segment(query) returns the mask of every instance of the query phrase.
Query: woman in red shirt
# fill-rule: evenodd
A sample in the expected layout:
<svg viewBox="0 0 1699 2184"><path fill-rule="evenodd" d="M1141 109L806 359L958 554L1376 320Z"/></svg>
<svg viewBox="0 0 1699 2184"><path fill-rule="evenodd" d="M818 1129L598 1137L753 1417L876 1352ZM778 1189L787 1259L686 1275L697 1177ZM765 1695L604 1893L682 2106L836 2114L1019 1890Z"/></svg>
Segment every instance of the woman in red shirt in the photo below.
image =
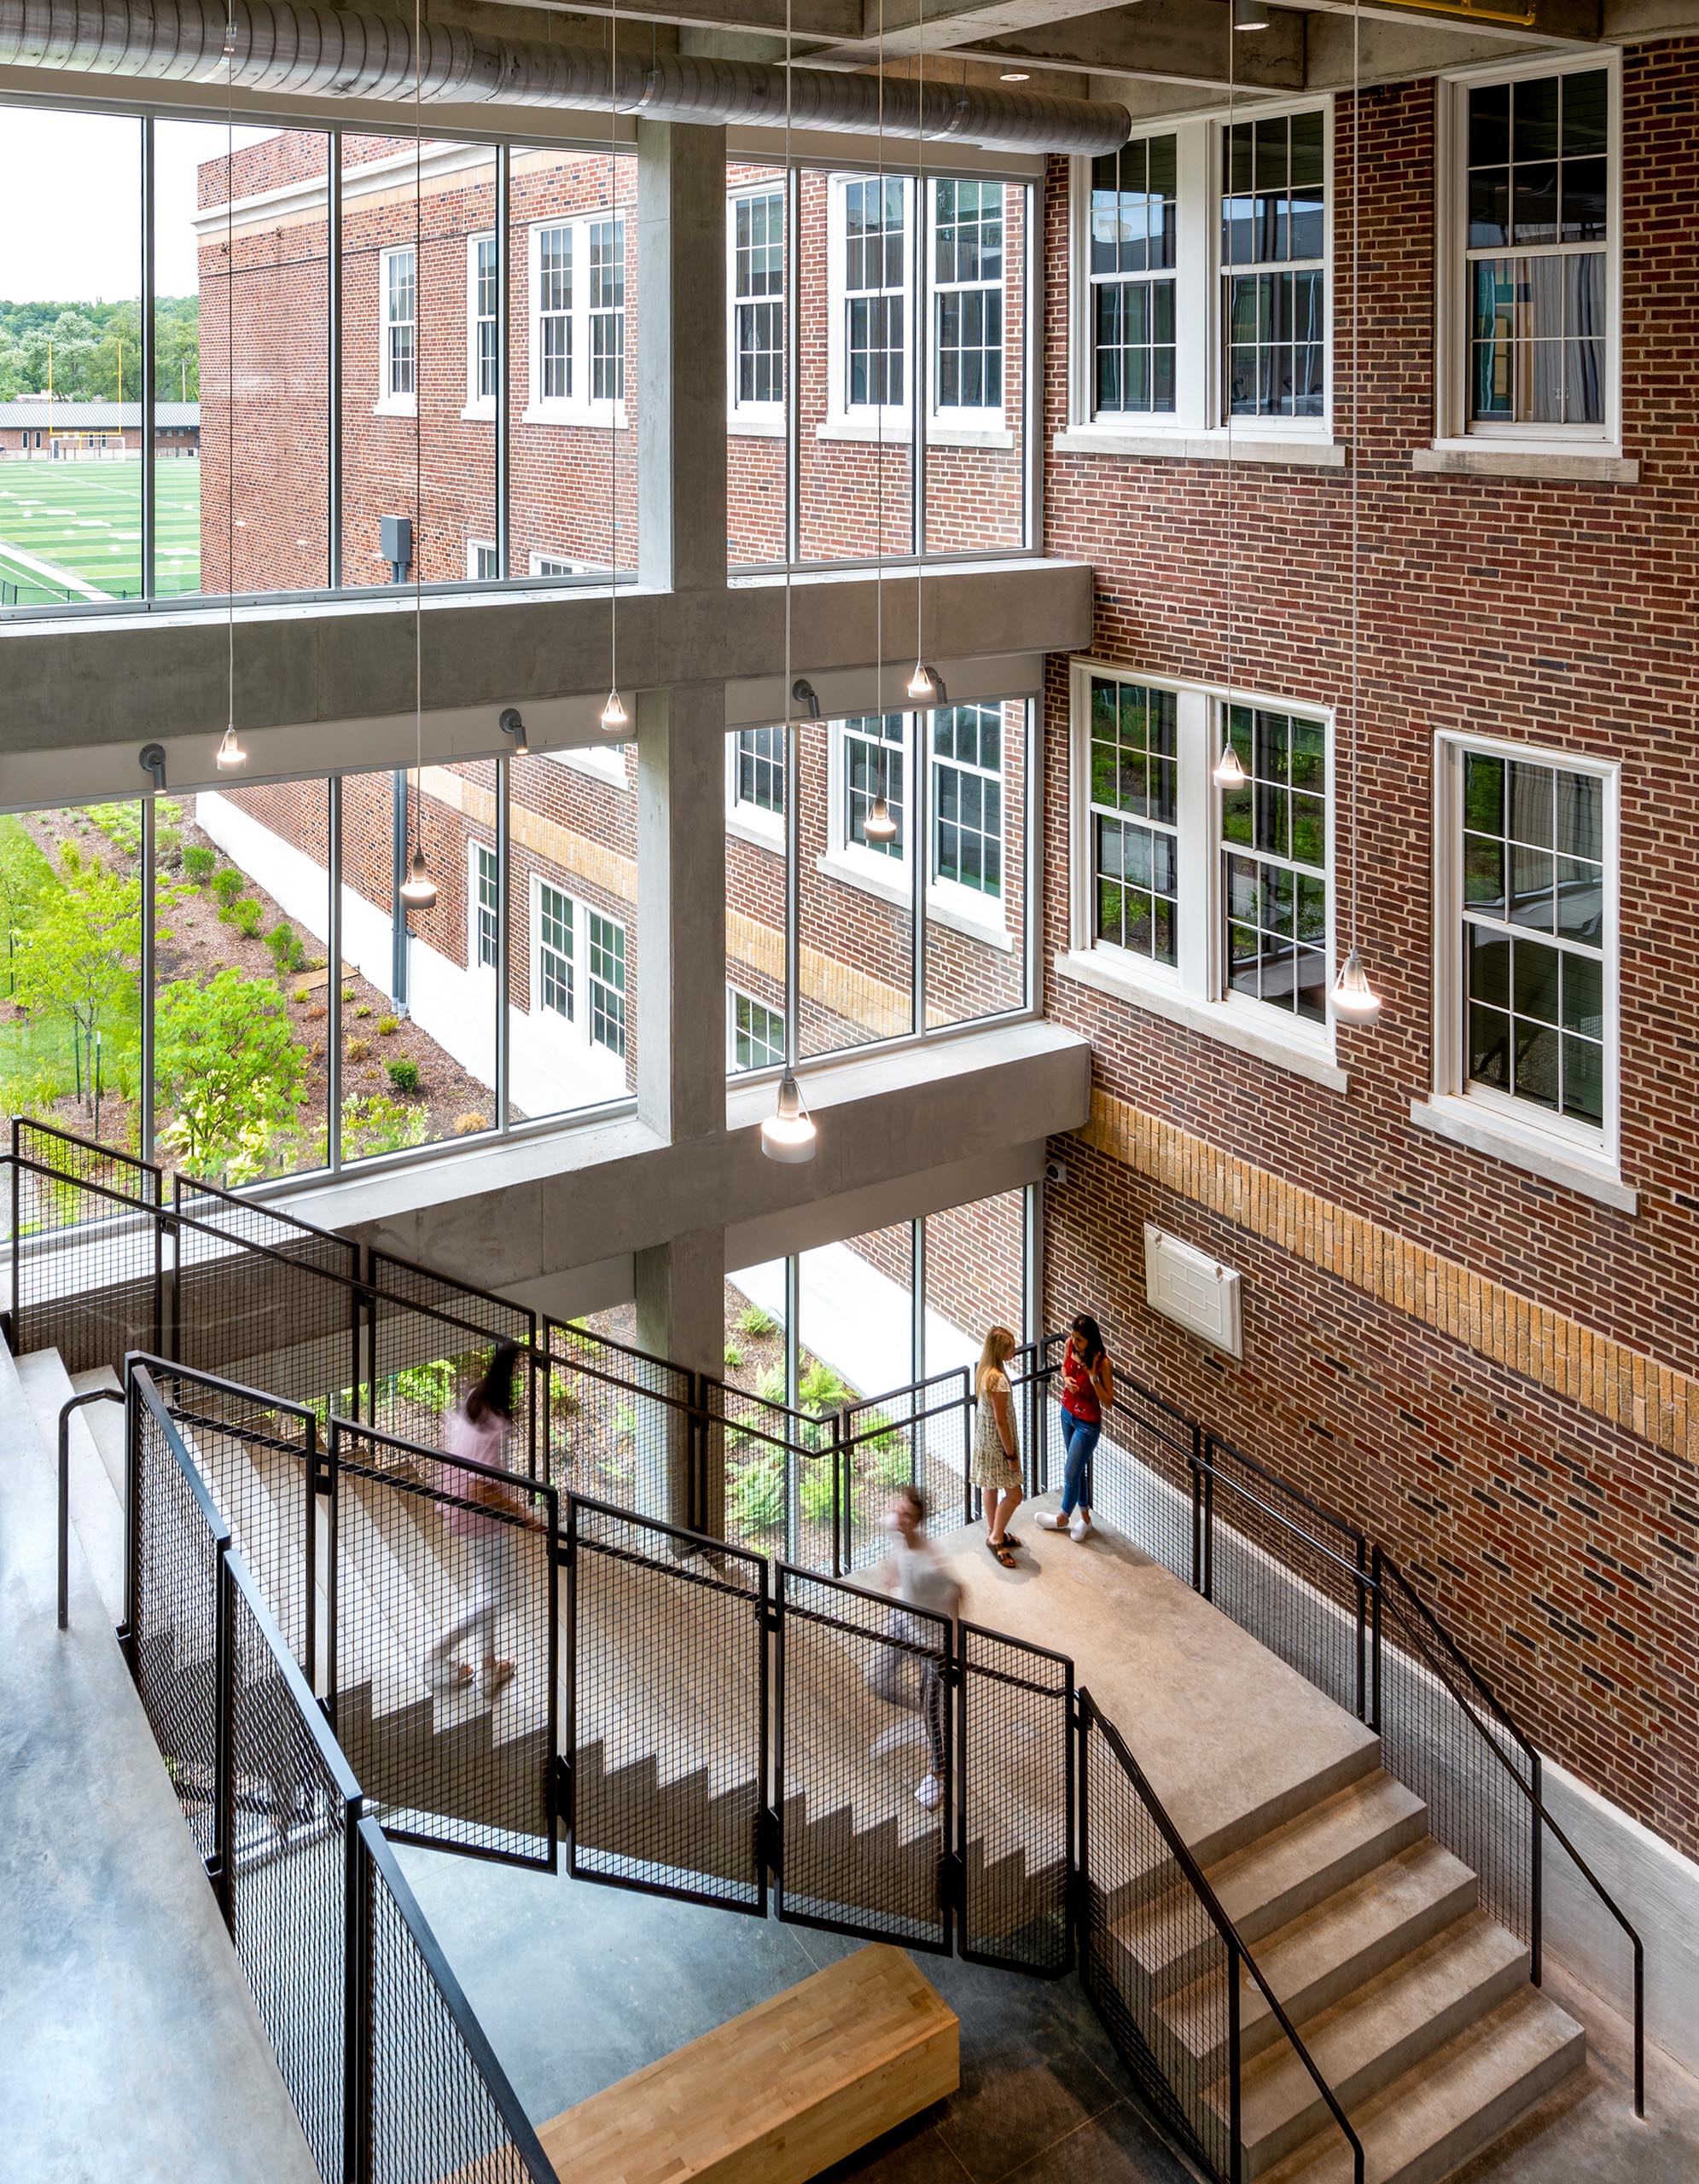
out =
<svg viewBox="0 0 1699 2184"><path fill-rule="evenodd" d="M1113 1371L1097 1321L1084 1312L1073 1320L1062 1364L1061 1420L1066 1457L1062 1499L1059 1513L1041 1513L1038 1521L1045 1530L1067 1530L1076 1542L1083 1542L1091 1531L1091 1512L1085 1496L1090 1458L1100 1436L1104 1411L1114 1401Z"/></svg>

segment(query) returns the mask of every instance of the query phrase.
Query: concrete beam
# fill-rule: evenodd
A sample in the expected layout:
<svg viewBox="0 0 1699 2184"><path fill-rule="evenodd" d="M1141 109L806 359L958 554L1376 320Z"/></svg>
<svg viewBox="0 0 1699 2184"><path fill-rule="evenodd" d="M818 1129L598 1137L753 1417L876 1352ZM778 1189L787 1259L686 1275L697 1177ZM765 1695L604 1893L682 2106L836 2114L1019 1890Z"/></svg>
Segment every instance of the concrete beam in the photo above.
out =
<svg viewBox="0 0 1699 2184"><path fill-rule="evenodd" d="M0 714L0 809L139 792L138 746L151 739L166 744L170 786L184 791L216 785L212 752L226 718L226 624L217 613L189 613L15 625L4 638L8 694ZM240 609L236 633L237 710L254 780L410 763L414 747L414 627L410 601L381 591L368 603ZM462 595L426 602L422 625L427 759L492 755L503 746L495 716L507 704L522 706L532 736L561 744L591 741L608 677L608 607L606 592L495 598ZM625 692L770 676L783 649L783 586L766 579L713 593L624 595L620 607L620 675ZM928 645L941 659L1079 649L1091 637L1092 574L1087 564L1027 558L937 569L924 577ZM793 585L794 659L810 676L872 667L877 660L879 582L869 572L802 579ZM912 666L894 648L916 623L913 572L884 578L887 668Z"/></svg>
<svg viewBox="0 0 1699 2184"><path fill-rule="evenodd" d="M1303 90L1306 84L1305 17L1291 9L1272 9L1266 32L1239 37L1237 55L1230 55L1232 38L1229 9L1208 0L1201 8L1190 0L1142 0L1139 5L1111 7L1002 35L975 35L969 50L988 59L1027 61L1039 66L1226 89L1231 72L1241 91Z"/></svg>
<svg viewBox="0 0 1699 2184"><path fill-rule="evenodd" d="M1426 6L1419 0L1359 0L1363 25L1423 26L1436 34L1436 68L1457 65L1447 40L1488 37L1517 46L1595 43L1602 35L1602 0L1483 0L1478 8L1469 0L1454 0L1454 4ZM1311 14L1342 17L1347 48L1353 0L1285 0L1285 3Z"/></svg>
<svg viewBox="0 0 1699 2184"><path fill-rule="evenodd" d="M820 1128L815 1161L789 1167L767 1161L759 1147L759 1121L771 1109L771 1085L732 1086L726 1091L726 1131L710 1141L667 1145L637 1120L531 1137L296 1192L281 1202L290 1211L431 1264L449 1265L483 1287L539 1295L572 1273L695 1235L733 1228L765 1240L783 1236L788 1219L807 1223L811 1241L821 1240L813 1212L826 1200L863 1205L865 1192L911 1180L914 1211L946 1201L928 1197L928 1177L1079 1128L1090 1112L1090 1044L1059 1026L1036 1021L977 1031L895 1053L819 1065L804 1072L805 1093ZM846 1235L866 1224L856 1216Z"/></svg>

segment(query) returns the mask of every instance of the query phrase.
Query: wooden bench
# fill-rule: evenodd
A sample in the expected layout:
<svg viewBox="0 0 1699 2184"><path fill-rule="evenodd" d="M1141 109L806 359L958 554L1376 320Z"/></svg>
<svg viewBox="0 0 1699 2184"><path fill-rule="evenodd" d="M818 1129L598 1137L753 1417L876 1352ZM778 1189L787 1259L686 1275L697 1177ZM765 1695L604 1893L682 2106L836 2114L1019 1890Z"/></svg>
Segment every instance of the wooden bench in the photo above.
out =
<svg viewBox="0 0 1699 2184"><path fill-rule="evenodd" d="M904 1950L885 1944L870 1944L561 2114L540 2132L543 2145L564 2184L800 2184L954 2091L959 2084L958 2021Z"/></svg>

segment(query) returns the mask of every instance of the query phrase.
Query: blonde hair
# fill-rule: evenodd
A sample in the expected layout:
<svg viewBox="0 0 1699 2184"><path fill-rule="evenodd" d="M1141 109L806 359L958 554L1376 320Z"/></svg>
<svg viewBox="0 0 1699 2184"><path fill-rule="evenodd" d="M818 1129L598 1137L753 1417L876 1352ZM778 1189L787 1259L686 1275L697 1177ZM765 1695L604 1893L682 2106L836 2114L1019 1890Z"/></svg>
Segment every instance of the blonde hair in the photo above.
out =
<svg viewBox="0 0 1699 2184"><path fill-rule="evenodd" d="M999 1372L1017 1346L1016 1337L1006 1326L994 1325L987 1331L975 1375L975 1394L982 1392L987 1375L993 1372Z"/></svg>

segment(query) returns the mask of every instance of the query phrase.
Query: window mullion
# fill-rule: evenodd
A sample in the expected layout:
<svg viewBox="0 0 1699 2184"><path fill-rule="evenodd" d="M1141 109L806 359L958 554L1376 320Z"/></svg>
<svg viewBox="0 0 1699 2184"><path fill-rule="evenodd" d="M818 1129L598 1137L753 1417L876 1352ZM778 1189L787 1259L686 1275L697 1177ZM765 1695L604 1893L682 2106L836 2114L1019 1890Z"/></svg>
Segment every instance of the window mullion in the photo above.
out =
<svg viewBox="0 0 1699 2184"><path fill-rule="evenodd" d="M1212 123L1200 122L1183 125L1177 132L1177 221L1175 288L1176 339L1176 422L1188 431L1203 431L1219 421L1219 370L1213 333L1219 223L1211 214L1218 184L1217 151Z"/></svg>
<svg viewBox="0 0 1699 2184"><path fill-rule="evenodd" d="M1217 709L1215 701L1201 689L1179 692L1177 707L1177 967L1182 989L1202 1000L1218 998L1222 985L1217 969L1219 954L1219 854L1211 775Z"/></svg>

